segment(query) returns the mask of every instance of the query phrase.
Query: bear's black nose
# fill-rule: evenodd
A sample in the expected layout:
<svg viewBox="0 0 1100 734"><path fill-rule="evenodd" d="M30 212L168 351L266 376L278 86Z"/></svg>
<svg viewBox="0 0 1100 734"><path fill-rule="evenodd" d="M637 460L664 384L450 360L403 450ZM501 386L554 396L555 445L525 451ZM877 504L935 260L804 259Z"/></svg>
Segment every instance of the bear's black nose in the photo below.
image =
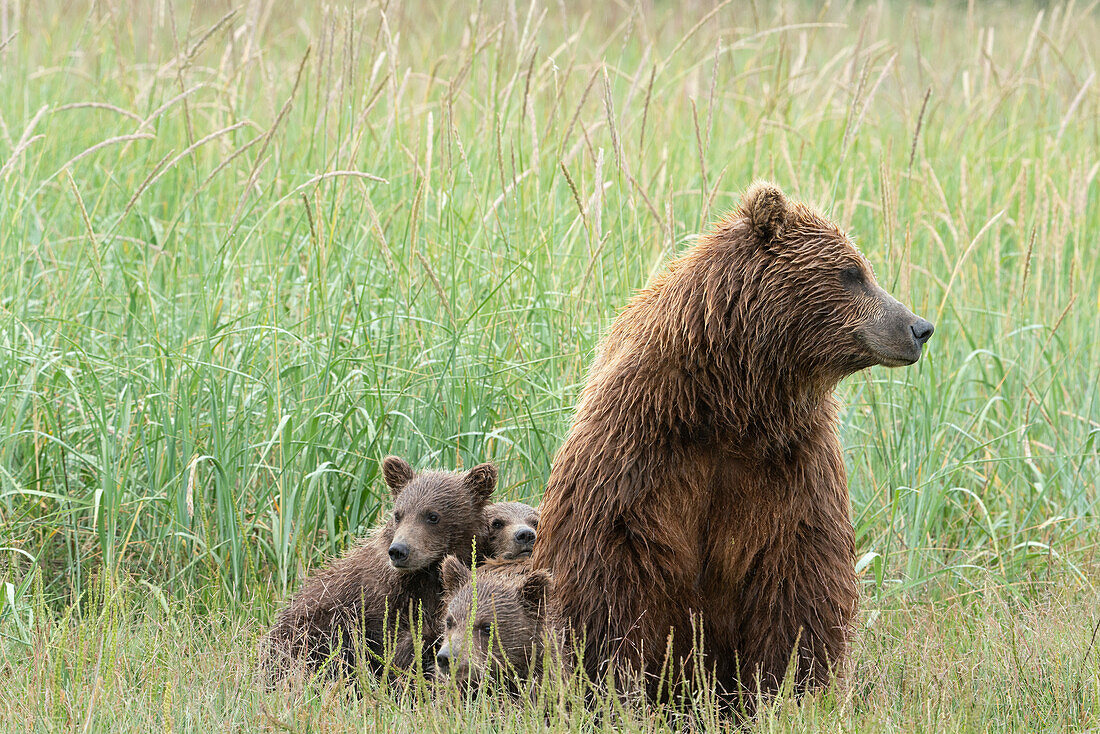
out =
<svg viewBox="0 0 1100 734"><path fill-rule="evenodd" d="M444 673L447 673L449 669L449 655L445 650L441 650L436 657L436 665L439 670Z"/></svg>
<svg viewBox="0 0 1100 734"><path fill-rule="evenodd" d="M408 559L409 553L408 546L404 543L395 542L389 547L388 554L392 563L396 566L402 564Z"/></svg>
<svg viewBox="0 0 1100 734"><path fill-rule="evenodd" d="M919 344L923 345L930 337L934 331L934 325L930 322L924 319L919 319L910 327L914 338Z"/></svg>
<svg viewBox="0 0 1100 734"><path fill-rule="evenodd" d="M516 542L522 545L533 545L536 537L535 531L530 528L525 527L517 531L514 536Z"/></svg>

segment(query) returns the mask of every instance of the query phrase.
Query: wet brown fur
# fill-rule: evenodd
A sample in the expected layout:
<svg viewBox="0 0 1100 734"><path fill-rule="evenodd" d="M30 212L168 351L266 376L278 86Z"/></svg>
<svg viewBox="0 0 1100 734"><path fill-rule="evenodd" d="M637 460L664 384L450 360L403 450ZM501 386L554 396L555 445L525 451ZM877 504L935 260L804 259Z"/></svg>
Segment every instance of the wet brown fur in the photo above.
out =
<svg viewBox="0 0 1100 734"><path fill-rule="evenodd" d="M451 656L449 669L443 673L437 665L437 677L453 676L461 685L478 685L486 676L503 678L515 692L540 678L549 628L552 576L544 569L534 569L529 559L518 561L488 560L473 572L456 558L448 557L443 565L444 603L440 617L445 619L441 651ZM484 630L484 625L491 625L491 632ZM474 602L476 584L476 609Z"/></svg>
<svg viewBox="0 0 1100 734"><path fill-rule="evenodd" d="M571 430L555 459L543 502L533 564L553 571L561 620L577 643L588 676L600 682L608 663L621 677L644 673L651 694L661 670L675 677L690 675L692 643L701 633L707 671L726 694L775 690L793 658L795 682L800 690L825 684L844 662L857 602L853 535L845 469L837 436L834 388L842 377L885 360L867 347L890 307L908 312L876 287L868 262L837 227L813 209L788 200L774 185L754 184L736 212L715 225L629 303L610 329L592 366ZM854 290L844 286L837 273L846 269L867 284Z"/></svg>
<svg viewBox="0 0 1100 734"><path fill-rule="evenodd" d="M529 557L531 552L531 544L517 541L517 533L528 530L536 534L539 520L539 513L538 509L522 502L498 502L486 507L485 514L485 525L477 536L478 562L488 559L514 560Z"/></svg>
<svg viewBox="0 0 1100 734"><path fill-rule="evenodd" d="M475 533L483 527L485 506L495 486L497 474L492 464L482 464L466 472L427 471L417 474L401 459L386 457L382 471L395 499L395 505L384 526L355 545L351 550L310 577L279 614L261 649L262 665L277 679L304 665L310 670L332 657L334 673L347 673L361 659L376 673L383 668L387 649L391 650L391 664L398 669L412 669L416 664L414 636L420 630L422 655L421 664L430 672L434 658L433 645L439 633L437 617L442 597L440 569L444 557L450 554L470 559ZM399 531L426 563L414 572L395 569L387 552ZM439 514L437 523L427 525L421 520L428 511Z"/></svg>

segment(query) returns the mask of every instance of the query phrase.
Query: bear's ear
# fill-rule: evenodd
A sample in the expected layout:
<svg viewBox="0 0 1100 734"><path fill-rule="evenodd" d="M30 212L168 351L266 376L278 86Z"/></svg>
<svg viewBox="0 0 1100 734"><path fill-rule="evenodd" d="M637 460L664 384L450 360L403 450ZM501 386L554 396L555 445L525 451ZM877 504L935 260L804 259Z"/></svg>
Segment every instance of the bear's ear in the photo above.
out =
<svg viewBox="0 0 1100 734"><path fill-rule="evenodd" d="M490 463L483 463L472 468L464 475L464 484L471 492L475 500L475 504L482 507L487 503L495 488L498 474L495 466Z"/></svg>
<svg viewBox="0 0 1100 734"><path fill-rule="evenodd" d="M524 580L520 590L521 602L528 611L536 616L540 615L545 604L552 581L551 573L544 569L538 569L529 573Z"/></svg>
<svg viewBox="0 0 1100 734"><path fill-rule="evenodd" d="M749 187L738 206L738 215L747 222L754 237L762 244L770 243L781 236L789 218L789 203L783 192L776 185L758 180Z"/></svg>
<svg viewBox="0 0 1100 734"><path fill-rule="evenodd" d="M395 498L401 490L409 484L416 475L410 464L403 459L395 456L386 456L382 463L383 476L387 485L391 489L391 493Z"/></svg>
<svg viewBox="0 0 1100 734"><path fill-rule="evenodd" d="M447 555L441 566L441 580L445 597L449 598L471 580L471 570L454 555Z"/></svg>

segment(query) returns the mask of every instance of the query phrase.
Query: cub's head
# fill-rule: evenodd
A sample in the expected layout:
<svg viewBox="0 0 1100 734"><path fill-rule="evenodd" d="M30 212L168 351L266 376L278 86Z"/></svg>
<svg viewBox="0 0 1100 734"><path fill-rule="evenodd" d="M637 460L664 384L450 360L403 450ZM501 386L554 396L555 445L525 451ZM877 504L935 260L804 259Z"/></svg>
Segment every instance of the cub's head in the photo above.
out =
<svg viewBox="0 0 1100 734"><path fill-rule="evenodd" d="M462 686L476 686L486 676L498 675L510 681L526 680L542 659L547 606L552 580L549 571L531 568L530 563L490 562L476 568L476 581L470 569L454 557L448 557L442 566L445 606L443 639L436 660L436 675L441 678L452 678Z"/></svg>
<svg viewBox="0 0 1100 734"><path fill-rule="evenodd" d="M726 221L727 232L738 233L741 298L738 307L749 314L746 319L765 343L760 348L774 352L787 365L802 374L810 372L835 380L875 364L894 367L912 364L920 358L923 346L934 331L933 324L913 313L880 287L868 262L845 233L813 208L788 200L782 191L769 183L756 183L747 191L733 217Z"/></svg>
<svg viewBox="0 0 1100 734"><path fill-rule="evenodd" d="M484 520L483 511L496 485L497 469L491 464L482 464L464 472L426 471L418 473L402 458L390 456L385 458L382 465L384 478L394 498L394 507L387 529L392 531L392 540L388 549L390 562L394 569L405 572L419 571L439 562L450 553L469 558L474 536L482 528Z"/></svg>
<svg viewBox="0 0 1100 734"><path fill-rule="evenodd" d="M539 515L538 509L521 502L496 502L485 507L485 524L477 536L477 549L479 554L485 558L494 558L508 560L515 560L527 557L532 553L537 534Z"/></svg>

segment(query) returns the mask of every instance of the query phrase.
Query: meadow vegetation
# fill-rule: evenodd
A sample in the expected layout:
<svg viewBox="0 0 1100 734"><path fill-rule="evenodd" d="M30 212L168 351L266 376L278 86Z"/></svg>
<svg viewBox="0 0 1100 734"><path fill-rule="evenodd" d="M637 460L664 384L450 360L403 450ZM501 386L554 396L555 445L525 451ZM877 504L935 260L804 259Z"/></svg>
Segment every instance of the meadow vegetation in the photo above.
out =
<svg viewBox="0 0 1100 734"><path fill-rule="evenodd" d="M501 469L499 496L537 502L600 333L629 296L759 177L823 208L852 233L886 289L936 324L936 333L916 367L862 372L841 385L841 437L848 463L863 601L849 682L798 704L782 696L751 725L760 730L1079 730L1100 727L1097 525L1100 427L1100 15L1096 3L1032 4L574 3L151 3L0 0L0 728L32 731L419 730L663 730L669 726L726 727L704 695L681 715L602 699L587 707L565 688L537 705L430 695L423 680L400 693L368 681L263 692L252 675L256 643L281 599L313 568L373 526L386 508L378 461L393 452L420 466L455 468L493 459Z"/></svg>

